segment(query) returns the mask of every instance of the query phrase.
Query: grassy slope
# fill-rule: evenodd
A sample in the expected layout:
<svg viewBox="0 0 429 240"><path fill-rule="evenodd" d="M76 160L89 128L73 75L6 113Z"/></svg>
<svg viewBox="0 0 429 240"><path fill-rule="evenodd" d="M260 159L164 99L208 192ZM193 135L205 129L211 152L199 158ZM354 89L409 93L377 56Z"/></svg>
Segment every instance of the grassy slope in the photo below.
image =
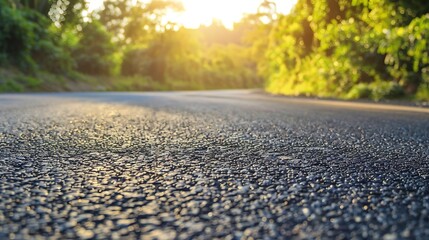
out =
<svg viewBox="0 0 429 240"><path fill-rule="evenodd" d="M54 75L50 73L42 72L38 72L32 75L27 75L15 69L0 68L0 92L50 92L73 91L158 91L181 90L197 90L220 89L231 89L235 86L204 86L199 83L194 83L175 81L161 83L142 77L125 77L121 76L107 77L96 77L74 73L66 76L62 75ZM400 99L407 101L416 101L429 102L429 87L425 87L420 89L418 93L414 96L407 96ZM276 94L290 95L282 92L273 92L269 89L265 89L269 92ZM257 88L261 86L248 86L251 88Z"/></svg>
<svg viewBox="0 0 429 240"><path fill-rule="evenodd" d="M181 90L197 90L220 89L224 89L241 88L226 84L214 86L201 85L201 82L188 82L180 81L158 82L144 77L104 76L91 76L74 73L66 75L56 75L44 72L38 72L31 75L27 75L15 69L0 68L0 92L45 92L78 91L158 91ZM246 87L254 88L261 87L254 85Z"/></svg>
<svg viewBox="0 0 429 240"><path fill-rule="evenodd" d="M13 70L0 69L0 92L51 92L74 91L124 91L165 90L169 90L168 86L163 86L166 84L153 83L143 78L138 78L132 77L128 78L124 77L96 77L78 74L74 74L70 76L55 75L48 73L39 73L29 76Z"/></svg>

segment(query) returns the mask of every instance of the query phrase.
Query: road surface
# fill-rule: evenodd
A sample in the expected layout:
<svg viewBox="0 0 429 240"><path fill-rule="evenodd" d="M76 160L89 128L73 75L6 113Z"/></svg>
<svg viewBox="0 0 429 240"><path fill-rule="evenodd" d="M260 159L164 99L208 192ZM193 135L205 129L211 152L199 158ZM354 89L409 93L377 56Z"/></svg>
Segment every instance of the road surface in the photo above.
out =
<svg viewBox="0 0 429 240"><path fill-rule="evenodd" d="M77 93L0 95L0 239L47 238L78 238L209 239L213 238L230 239L315 239L429 239L429 109L274 97L248 91L213 91L209 92L144 93Z"/></svg>

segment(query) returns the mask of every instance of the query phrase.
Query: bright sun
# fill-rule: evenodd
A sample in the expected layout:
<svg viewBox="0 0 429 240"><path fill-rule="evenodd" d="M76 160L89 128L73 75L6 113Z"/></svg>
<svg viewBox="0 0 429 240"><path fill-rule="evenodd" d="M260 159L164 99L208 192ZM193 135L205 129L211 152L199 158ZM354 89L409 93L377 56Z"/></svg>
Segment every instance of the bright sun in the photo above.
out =
<svg viewBox="0 0 429 240"><path fill-rule="evenodd" d="M212 21L214 19L220 20L227 28L232 28L234 22L238 21L242 18L243 14L256 12L258 7L263 0L182 0L184 11L180 13L169 13L166 20L178 23L189 28L197 28L201 25L209 25ZM295 4L297 0L273 0L277 6L277 11L280 13L289 13L292 8ZM99 8L102 4L103 0L88 0L91 9Z"/></svg>
<svg viewBox="0 0 429 240"><path fill-rule="evenodd" d="M185 10L184 12L177 14L172 14L172 20L190 28L196 28L203 24L207 25L211 23L213 19L221 20L225 26L232 28L234 22L239 21L245 13L252 13L256 12L262 0L182 0ZM294 5L296 1L294 0L275 0L278 11L282 13L288 13Z"/></svg>

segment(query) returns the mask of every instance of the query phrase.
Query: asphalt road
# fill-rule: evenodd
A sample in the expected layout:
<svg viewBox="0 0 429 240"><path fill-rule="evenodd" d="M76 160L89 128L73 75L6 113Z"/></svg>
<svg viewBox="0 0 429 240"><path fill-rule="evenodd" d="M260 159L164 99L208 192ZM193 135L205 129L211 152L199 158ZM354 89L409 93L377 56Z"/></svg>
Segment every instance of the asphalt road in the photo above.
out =
<svg viewBox="0 0 429 240"><path fill-rule="evenodd" d="M429 239L429 109L272 97L248 91L218 91L213 92L141 93L79 93L0 95L0 239L47 238L78 238L209 239L213 238L232 239L286 239Z"/></svg>

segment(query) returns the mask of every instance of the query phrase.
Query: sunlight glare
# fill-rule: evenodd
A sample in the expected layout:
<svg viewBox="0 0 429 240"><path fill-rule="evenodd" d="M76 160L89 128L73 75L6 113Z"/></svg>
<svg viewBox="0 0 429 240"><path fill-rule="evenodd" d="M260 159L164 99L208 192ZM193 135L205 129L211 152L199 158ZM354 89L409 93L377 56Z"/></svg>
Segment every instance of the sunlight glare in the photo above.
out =
<svg viewBox="0 0 429 240"><path fill-rule="evenodd" d="M231 28L233 27L234 22L238 22L246 13L255 13L263 0L182 0L183 5L185 10L181 13L171 12L166 16L166 21L174 22L189 28L197 28L201 25L210 25L214 19L221 21L226 27ZM295 4L297 0L272 0L276 3L278 12L284 14L288 14ZM90 10L98 9L102 7L103 0L88 0Z"/></svg>
<svg viewBox="0 0 429 240"><path fill-rule="evenodd" d="M170 14L169 18L173 21L183 25L189 28L197 28L201 25L210 25L214 19L221 21L227 28L232 28L234 23L240 21L244 14L249 13L255 13L263 0L188 0L182 0L185 10L185 12ZM292 8L295 4L297 0L274 0L277 6L277 12L285 14L289 13Z"/></svg>

